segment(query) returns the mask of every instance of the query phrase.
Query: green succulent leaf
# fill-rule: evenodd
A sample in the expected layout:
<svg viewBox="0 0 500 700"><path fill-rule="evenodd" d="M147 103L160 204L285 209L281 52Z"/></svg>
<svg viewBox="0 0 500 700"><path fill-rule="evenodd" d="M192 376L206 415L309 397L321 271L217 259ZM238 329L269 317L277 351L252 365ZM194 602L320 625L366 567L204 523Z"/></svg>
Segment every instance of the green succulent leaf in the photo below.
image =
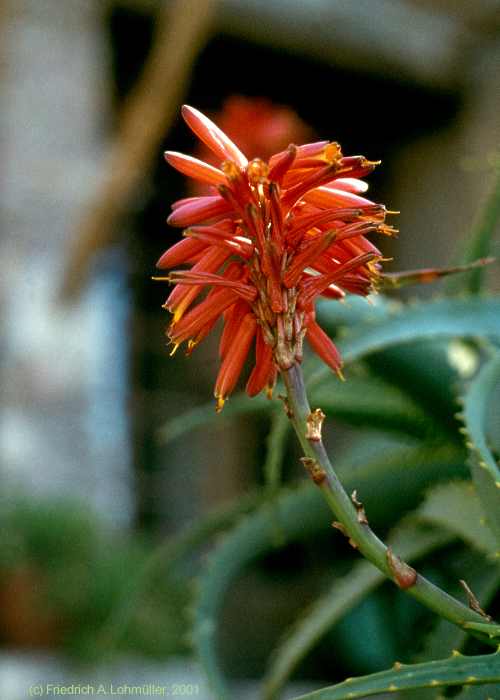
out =
<svg viewBox="0 0 500 700"><path fill-rule="evenodd" d="M466 686L459 694L454 696L454 700L496 700L496 696L498 695L498 685L496 684L489 684L478 686ZM442 700L442 695L441 698L435 696L432 700Z"/></svg>
<svg viewBox="0 0 500 700"><path fill-rule="evenodd" d="M377 294L366 298L354 295L347 295L343 301L336 303L332 303L331 300L320 299L316 305L317 311L323 322L327 319L331 327L335 328L348 327L355 327L375 319L378 322L384 319L391 313L393 313L403 308L403 304L399 302L381 294Z"/></svg>
<svg viewBox="0 0 500 700"><path fill-rule="evenodd" d="M467 442L471 455L471 469L474 482L478 495L482 503L488 525L496 537L497 545L500 545L500 471L494 455L489 446L487 429L489 413L491 409L491 402L494 392L500 385L500 353L497 353L481 370L477 376L471 383L464 402L464 413L465 431L467 435Z"/></svg>
<svg viewBox="0 0 500 700"><path fill-rule="evenodd" d="M321 407L327 414L354 426L365 426L418 437L424 437L433 431L434 426L427 413L403 391L380 378L372 376L356 376L351 374L346 382L336 381L334 385L330 382L317 386L310 392L312 404Z"/></svg>
<svg viewBox="0 0 500 700"><path fill-rule="evenodd" d="M465 398L464 415L467 432L473 441L472 449L476 451L479 459L485 463L485 467L493 479L500 482L500 469L489 447L486 426L491 397L495 388L500 382L500 352L486 364L471 384Z"/></svg>
<svg viewBox="0 0 500 700"><path fill-rule="evenodd" d="M487 299L472 298L464 299L440 299L429 302L422 302L397 309L382 319L375 319L351 331L338 342L338 347L346 363L352 362L377 351L396 345L430 338L481 337L490 337L500 341L500 297L492 297ZM327 367L321 367L309 379L308 385L309 389L321 383L331 373Z"/></svg>
<svg viewBox="0 0 500 700"><path fill-rule="evenodd" d="M428 661L450 653L454 650L461 650L468 636L465 631L443 619L438 619L434 628L427 638L423 648L415 660L419 662ZM483 556L475 554L471 559L468 566L461 570L461 574L481 602L486 608L498 591L500 583L500 566L492 564L485 565ZM463 594L457 582L455 589L450 588L449 593L458 597ZM485 630L480 629L477 631L484 631L488 633L495 632L490 623Z"/></svg>
<svg viewBox="0 0 500 700"><path fill-rule="evenodd" d="M353 700L387 692L402 691L419 688L431 688L435 689L453 686L481 685L500 682L500 653L477 656L464 656L457 654L447 659L411 665L395 664L393 669L357 678L348 679L342 683L298 697L294 700Z"/></svg>
<svg viewBox="0 0 500 700"><path fill-rule="evenodd" d="M419 517L435 526L445 528L452 532L473 547L488 555L495 555L497 550L495 539L487 526L483 509L473 484L469 481L455 481L435 486L429 491L423 504L419 510Z"/></svg>
<svg viewBox="0 0 500 700"><path fill-rule="evenodd" d="M492 185L483 205L479 211L471 233L468 237L462 253L459 257L459 261L467 264L479 258L490 255L493 238L497 230L500 217L500 166L497 162L495 169ZM483 286L485 269L477 268L465 274L449 280L447 286L448 292L453 293L467 292L471 294L478 294Z"/></svg>
<svg viewBox="0 0 500 700"><path fill-rule="evenodd" d="M457 440L457 429L455 417L456 389L460 376L450 362L450 350L452 341L445 339L418 340L410 344L394 346L368 356L364 360L372 373L389 384L396 387L413 401L433 424L434 428L446 431L448 439ZM351 373L347 371L347 378L350 382ZM475 352L470 348L470 353Z"/></svg>
<svg viewBox="0 0 500 700"><path fill-rule="evenodd" d="M490 638L495 639L500 638L500 625L489 623L481 623L471 622L463 625L468 629L480 632L487 634Z"/></svg>

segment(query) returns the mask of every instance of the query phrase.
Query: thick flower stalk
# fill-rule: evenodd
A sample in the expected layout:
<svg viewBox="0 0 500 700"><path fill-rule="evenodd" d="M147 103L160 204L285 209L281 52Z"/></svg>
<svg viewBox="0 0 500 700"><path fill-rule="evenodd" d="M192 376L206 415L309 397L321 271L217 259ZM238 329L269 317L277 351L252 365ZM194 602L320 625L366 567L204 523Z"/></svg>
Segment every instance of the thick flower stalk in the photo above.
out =
<svg viewBox="0 0 500 700"><path fill-rule="evenodd" d="M178 152L166 152L166 160L177 170L211 187L213 192L205 196L191 197L174 203L168 221L170 225L185 228L184 239L172 246L158 261L158 268L168 269L187 264L191 269L174 269L165 279L176 285L163 306L174 315L167 332L174 351L185 342L188 354L207 336L221 317L224 323L219 348L221 363L215 386L218 411L233 390L252 350L253 366L246 385L246 392L252 397L265 389L271 394L278 372L287 370L302 360L304 338L319 357L340 375L342 362L336 347L315 319L315 303L320 296L341 300L347 292L365 296L375 289L381 272L382 252L365 237L373 232L391 236L397 231L385 223L387 210L362 196L368 187L361 179L378 165L362 156L344 157L338 143L323 141L290 147L265 161L258 158L249 161L234 143L212 122L197 110L184 105L182 112L184 119L198 137L220 160L220 168Z"/></svg>

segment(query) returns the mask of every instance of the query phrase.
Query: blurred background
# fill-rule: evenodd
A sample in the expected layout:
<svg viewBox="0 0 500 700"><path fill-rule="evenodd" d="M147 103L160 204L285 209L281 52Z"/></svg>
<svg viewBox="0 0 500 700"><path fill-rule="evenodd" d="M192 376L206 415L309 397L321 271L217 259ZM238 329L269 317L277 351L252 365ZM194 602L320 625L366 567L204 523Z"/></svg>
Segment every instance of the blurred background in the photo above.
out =
<svg viewBox="0 0 500 700"><path fill-rule="evenodd" d="M0 696L8 700L26 697L27 678L64 679L74 664L108 663L99 673L117 674L121 680L186 678L203 684L189 658L183 609L188 595L186 580L156 567L140 597L133 599L131 580L149 565L160 543L211 509L252 490L262 479L261 464L267 425L260 417L227 420L162 446L157 430L169 419L210 398L217 364L215 345L208 343L187 361L181 354L169 359L164 333L169 317L161 308L167 288L150 280L157 259L180 235L165 224L170 202L190 192L183 180L162 161L164 148L202 154L178 116L183 101L209 113L251 156L271 154L291 143L320 138L339 140L344 152L384 161L370 179L371 198L399 211L400 239L385 243L384 253L395 258L391 270L450 263L466 236L498 164L500 136L500 4L499 0L128 0L4 0L0 3L1 149L2 153L0 310L2 315L0 429ZM222 648L228 671L237 679L258 677L271 640L307 596L305 583L323 556L319 551L283 550L250 573L228 603ZM132 608L125 632L113 633L115 609L130 599ZM301 673L305 679L324 677L321 663L312 663ZM340 658L339 673L352 669ZM348 432L335 449L351 442Z"/></svg>

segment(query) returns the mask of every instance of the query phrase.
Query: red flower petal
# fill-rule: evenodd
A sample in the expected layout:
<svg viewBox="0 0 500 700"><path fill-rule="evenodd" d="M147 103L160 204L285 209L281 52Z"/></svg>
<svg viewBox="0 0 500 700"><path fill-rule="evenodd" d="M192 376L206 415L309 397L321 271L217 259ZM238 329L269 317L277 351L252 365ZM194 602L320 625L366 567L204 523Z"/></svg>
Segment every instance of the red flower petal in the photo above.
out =
<svg viewBox="0 0 500 700"><path fill-rule="evenodd" d="M226 354L219 371L215 386L214 394L217 400L217 411L221 410L227 397L233 390L237 382L243 367L252 343L257 327L257 322L255 317L251 312L244 316L235 335L233 344Z"/></svg>
<svg viewBox="0 0 500 700"><path fill-rule="evenodd" d="M202 251L206 248L206 244L204 242L192 239L184 239L177 242L161 256L156 265L160 269L167 269L182 264L198 253Z"/></svg>
<svg viewBox="0 0 500 700"><path fill-rule="evenodd" d="M182 108L182 116L194 133L222 160L231 159L241 168L245 168L248 162L246 158L235 144L228 138L226 134L207 117L196 109L185 104Z"/></svg>
<svg viewBox="0 0 500 700"><path fill-rule="evenodd" d="M182 317L187 309L204 288L203 282L196 286L190 286L181 283L176 285L163 306L174 314L173 323L177 323ZM223 264L230 255L229 251L216 248L214 249L208 249L199 262L191 268L191 273L202 272L215 272L220 269Z"/></svg>
<svg viewBox="0 0 500 700"><path fill-rule="evenodd" d="M251 398L262 391L265 387L271 383L274 376L275 370L273 355L273 348L269 345L265 343L261 330L258 328L256 336L255 363L254 367L251 373L246 386L246 392Z"/></svg>
<svg viewBox="0 0 500 700"><path fill-rule="evenodd" d="M192 198L187 202L175 208L168 218L167 223L172 226L179 227L184 227L204 221L226 214L231 211L231 206L221 197L216 195L214 196L207 196Z"/></svg>
<svg viewBox="0 0 500 700"><path fill-rule="evenodd" d="M333 342L321 327L311 318L308 323L307 328L307 333L306 337L311 347L320 358L339 375L342 365L342 360L339 352Z"/></svg>
<svg viewBox="0 0 500 700"><path fill-rule="evenodd" d="M243 317L252 310L250 309L248 304L242 300L239 300L231 307L226 311L224 326L219 345L219 355L221 359L223 359L234 343L235 337Z"/></svg>
<svg viewBox="0 0 500 700"><path fill-rule="evenodd" d="M373 204L371 201L353 193L331 187L322 186L311 190L304 195L304 200L316 206L324 208L337 207L358 207Z"/></svg>
<svg viewBox="0 0 500 700"><path fill-rule="evenodd" d="M226 180L224 173L220 170L196 158L184 154L171 151L166 151L164 157L170 165L189 177L208 184L217 185L224 183Z"/></svg>

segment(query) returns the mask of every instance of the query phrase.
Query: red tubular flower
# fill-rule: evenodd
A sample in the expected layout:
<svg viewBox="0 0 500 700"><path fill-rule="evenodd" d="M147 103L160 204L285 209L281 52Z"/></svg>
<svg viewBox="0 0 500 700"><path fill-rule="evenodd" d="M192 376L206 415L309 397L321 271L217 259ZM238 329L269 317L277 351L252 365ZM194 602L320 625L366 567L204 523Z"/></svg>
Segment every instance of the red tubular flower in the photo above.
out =
<svg viewBox="0 0 500 700"><path fill-rule="evenodd" d="M311 347L325 363L329 365L335 372L341 376L342 361L339 353L334 344L324 331L316 322L312 317L308 321L308 326L307 339Z"/></svg>
<svg viewBox="0 0 500 700"><path fill-rule="evenodd" d="M257 329L257 321L255 315L251 312L244 315L234 335L233 346L225 355L218 374L215 387L215 396L217 400L216 410L220 411L224 405L225 399L233 390L237 382L245 362Z"/></svg>
<svg viewBox="0 0 500 700"><path fill-rule="evenodd" d="M397 231L385 224L386 208L361 196L368 187L358 178L372 171L377 164L360 156L344 157L338 144L323 141L299 146L291 145L265 162L257 158L249 161L236 145L209 119L193 108L184 105L182 114L189 126L219 160L219 167L178 153L168 152L165 158L174 168L211 187L211 194L181 200L174 204L168 222L174 226L187 227L184 240L176 244L159 259L158 267L165 269L188 263L190 270L173 270L165 279L176 285L164 306L174 314L167 334L175 349L186 341L188 354L208 334L220 318L225 322L219 348L221 364L215 387L218 411L235 386L254 345L254 365L245 387L251 397L266 388L271 392L278 371L301 361L303 341L306 337L313 351L339 375L342 363L336 346L315 321L314 304L319 295L339 300L348 292L365 296L375 290L381 276L381 252L364 237L373 232L391 236Z"/></svg>

